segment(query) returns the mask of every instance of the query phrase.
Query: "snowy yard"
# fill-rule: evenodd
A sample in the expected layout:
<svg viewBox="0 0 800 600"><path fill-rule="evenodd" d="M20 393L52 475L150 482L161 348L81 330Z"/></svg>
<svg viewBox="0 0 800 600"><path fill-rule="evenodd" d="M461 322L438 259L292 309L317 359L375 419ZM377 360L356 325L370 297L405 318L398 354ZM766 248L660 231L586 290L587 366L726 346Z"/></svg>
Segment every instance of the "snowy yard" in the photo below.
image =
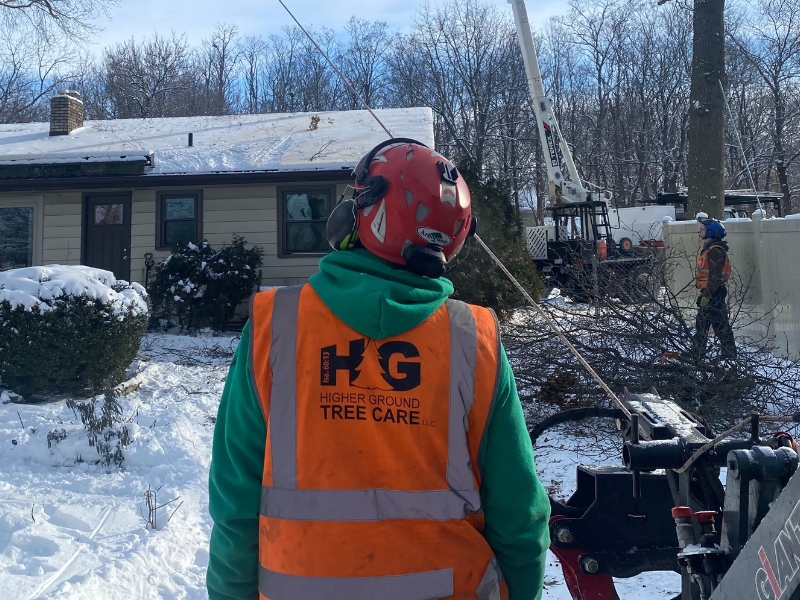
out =
<svg viewBox="0 0 800 600"><path fill-rule="evenodd" d="M38 598L79 599L161 599L206 598L205 577L211 521L208 515L207 480L215 415L236 338L196 338L148 334L142 349L152 360L138 364L140 389L120 399L124 414L131 422L134 438L125 453L124 470L103 468L86 461L96 460L97 450L89 447L83 426L63 402L40 405L1 404L0 408L0 586L6 599L27 600ZM181 506L167 524L168 509L161 509L158 531L147 530L141 512L147 513L144 494L148 487L159 488L159 503L180 496ZM67 431L67 438L48 449L47 432L60 427Z"/></svg>
<svg viewBox="0 0 800 600"><path fill-rule="evenodd" d="M231 355L239 338L230 337L193 337L147 334L142 351L151 359L134 365L139 389L120 399L125 417L130 423L134 438L126 450L123 470L90 464L98 455L89 445L81 423L63 401L36 405L0 404L0 586L4 597L19 600L43 598L94 600L122 597L132 599L205 599L205 571L208 560L208 541L212 525L208 515L207 480L215 415ZM582 458L567 446L543 453L538 462L543 483L557 486L564 497L574 484L574 467ZM661 600L679 593L679 577L671 573L658 573L618 583L621 599ZM546 575L545 600L570 600L557 560L550 554ZM159 513L159 530L146 529L145 491L149 488L159 490L159 503L181 497ZM68 436L48 449L48 432L62 427ZM167 520L179 502L183 505Z"/></svg>

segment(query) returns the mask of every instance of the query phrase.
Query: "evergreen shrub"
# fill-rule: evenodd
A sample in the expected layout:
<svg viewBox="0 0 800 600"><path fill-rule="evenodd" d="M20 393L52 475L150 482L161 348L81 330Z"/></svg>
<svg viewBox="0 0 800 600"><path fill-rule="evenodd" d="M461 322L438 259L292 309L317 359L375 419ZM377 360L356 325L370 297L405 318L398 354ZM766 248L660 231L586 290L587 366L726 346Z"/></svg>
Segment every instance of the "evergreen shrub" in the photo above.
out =
<svg viewBox="0 0 800 600"><path fill-rule="evenodd" d="M262 261L263 251L258 245L247 249L245 238L234 236L231 244L215 250L205 240L200 246L191 243L176 249L174 253L157 266L148 290L152 301L151 326L165 329L176 326L189 331L209 327L216 331L222 331L233 316L237 306L251 295L259 283L259 270Z"/></svg>
<svg viewBox="0 0 800 600"><path fill-rule="evenodd" d="M460 171L469 184L473 210L478 219L477 233L535 300L540 296L543 286L527 248L521 219L512 202L510 194L502 182L492 179L479 181L466 168ZM446 276L454 283L455 292L454 297L466 302L492 308L501 319L507 318L513 310L526 304L525 299L475 240L469 239L457 258L458 266Z"/></svg>
<svg viewBox="0 0 800 600"><path fill-rule="evenodd" d="M25 397L37 392L83 394L102 389L107 378L120 382L135 356L148 323L147 293L139 284L116 280L110 272L83 266L44 266L0 272L0 376L2 384Z"/></svg>

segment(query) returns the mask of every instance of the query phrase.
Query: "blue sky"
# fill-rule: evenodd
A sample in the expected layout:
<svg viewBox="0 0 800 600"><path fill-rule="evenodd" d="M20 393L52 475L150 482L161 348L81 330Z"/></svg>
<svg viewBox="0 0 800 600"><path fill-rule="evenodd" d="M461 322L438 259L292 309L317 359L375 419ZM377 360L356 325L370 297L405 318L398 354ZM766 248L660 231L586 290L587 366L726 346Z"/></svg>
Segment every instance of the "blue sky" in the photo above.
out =
<svg viewBox="0 0 800 600"><path fill-rule="evenodd" d="M105 29L98 37L97 42L100 47L135 36L140 39L156 30L166 35L173 31L186 34L189 41L195 43L208 36L217 23L235 24L243 35L277 32L282 26L291 23L290 18L276 0L122 0L110 13L110 20L102 19L99 25ZM411 26L414 13L425 0L284 0L303 25L326 26L338 30L353 14L371 20L385 20L391 29L405 31ZM553 15L567 12L566 0L527 0L527 6L531 21L535 26ZM492 0L502 9L512 10L505 0ZM429 0L434 4L442 0Z"/></svg>

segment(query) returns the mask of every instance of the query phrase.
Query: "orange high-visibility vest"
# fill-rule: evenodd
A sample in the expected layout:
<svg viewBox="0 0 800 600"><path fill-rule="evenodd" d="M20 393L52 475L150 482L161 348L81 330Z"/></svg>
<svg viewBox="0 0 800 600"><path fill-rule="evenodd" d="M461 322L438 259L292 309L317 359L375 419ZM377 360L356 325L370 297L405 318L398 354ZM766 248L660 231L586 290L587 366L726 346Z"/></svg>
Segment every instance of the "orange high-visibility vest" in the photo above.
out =
<svg viewBox="0 0 800 600"><path fill-rule="evenodd" d="M251 306L251 375L267 424L259 530L259 591L261 600L422 600L444 598L495 600L508 598L499 565L482 533L484 525L479 491L481 476L478 452L497 390L501 339L493 312L450 299L423 323L408 332L380 341L364 337L335 316L309 285L265 291L254 296Z"/></svg>
<svg viewBox="0 0 800 600"><path fill-rule="evenodd" d="M710 272L708 255L710 251L714 246L708 246L701 251L697 259L696 272L696 288L703 289L708 286ZM723 282L729 281L731 273L731 264L727 252L725 254L725 262L723 266L721 277Z"/></svg>

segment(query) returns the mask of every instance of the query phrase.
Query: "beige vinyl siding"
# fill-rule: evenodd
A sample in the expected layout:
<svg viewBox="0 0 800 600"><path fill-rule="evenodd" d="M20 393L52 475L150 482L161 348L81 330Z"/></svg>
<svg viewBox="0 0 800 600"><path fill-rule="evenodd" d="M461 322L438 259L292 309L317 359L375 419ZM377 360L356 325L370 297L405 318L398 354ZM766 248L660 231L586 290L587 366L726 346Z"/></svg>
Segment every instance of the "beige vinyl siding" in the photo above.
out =
<svg viewBox="0 0 800 600"><path fill-rule="evenodd" d="M206 188L203 193L203 236L214 247L230 243L234 234L241 235L251 245L258 245L265 249L270 243L274 244L276 239L276 186L242 186L223 188Z"/></svg>
<svg viewBox="0 0 800 600"><path fill-rule="evenodd" d="M65 264L76 265L81 263L82 237L82 195L80 191L54 192L44 194L42 250L42 264Z"/></svg>
<svg viewBox="0 0 800 600"><path fill-rule="evenodd" d="M262 285L266 286L299 284L306 282L309 277L318 271L319 256L278 258L277 235L278 231L277 212L277 186L242 186L222 188L206 188L203 193L203 236L215 247L230 242L235 233L245 238L249 245L259 244L264 251L262 267ZM347 184L338 184L336 193L340 196Z"/></svg>
<svg viewBox="0 0 800 600"><path fill-rule="evenodd" d="M132 194L131 233L131 279L144 285L146 277L144 253L152 253L156 265L171 253L167 250L161 251L155 250L156 222L156 190L146 189L148 190L135 190Z"/></svg>
<svg viewBox="0 0 800 600"><path fill-rule="evenodd" d="M243 186L209 187L202 189L203 203L203 237L215 247L230 243L234 234L242 235L250 245L257 244L263 247L262 286L302 284L318 270L319 256L278 258L277 187L273 185ZM72 191L46 192L36 197L42 199L40 236L34 254L36 264L80 264L82 255L83 190ZM156 234L156 199L158 191L180 191L180 187L161 189L94 190L90 193L131 192L132 203L131 226L131 266L130 281L145 283L145 253L152 253L156 264L171 254L168 250L155 250ZM341 183L336 186L336 200L345 190L346 184ZM17 194L3 194L0 201L23 197ZM302 187L302 182L281 185ZM326 184L315 182L311 186L317 187Z"/></svg>

